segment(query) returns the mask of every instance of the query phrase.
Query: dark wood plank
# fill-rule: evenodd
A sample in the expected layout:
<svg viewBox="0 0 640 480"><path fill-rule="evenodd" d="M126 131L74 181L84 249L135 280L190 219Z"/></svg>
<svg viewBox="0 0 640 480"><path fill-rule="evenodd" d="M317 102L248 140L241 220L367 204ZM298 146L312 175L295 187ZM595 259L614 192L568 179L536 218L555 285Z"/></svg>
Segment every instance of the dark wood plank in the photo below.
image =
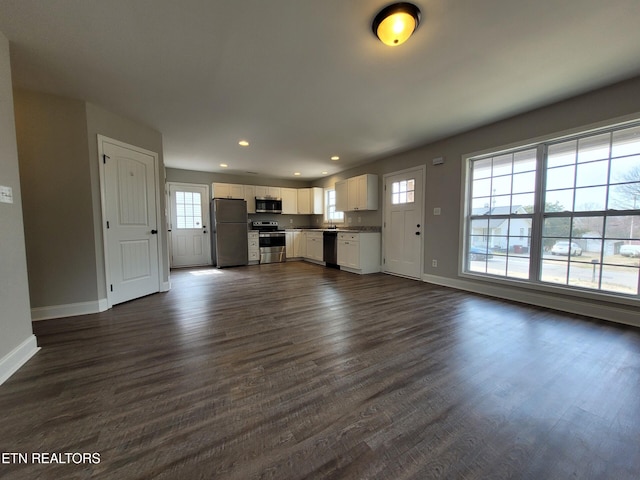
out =
<svg viewBox="0 0 640 480"><path fill-rule="evenodd" d="M220 270L199 269L172 271L172 290L124 304L99 314L34 323L41 351L0 388L0 452L99 452L100 464L74 465L0 464L1 478L208 479L334 479L523 478L640 479L640 330L502 301L381 274L360 276L303 263L286 263Z"/></svg>

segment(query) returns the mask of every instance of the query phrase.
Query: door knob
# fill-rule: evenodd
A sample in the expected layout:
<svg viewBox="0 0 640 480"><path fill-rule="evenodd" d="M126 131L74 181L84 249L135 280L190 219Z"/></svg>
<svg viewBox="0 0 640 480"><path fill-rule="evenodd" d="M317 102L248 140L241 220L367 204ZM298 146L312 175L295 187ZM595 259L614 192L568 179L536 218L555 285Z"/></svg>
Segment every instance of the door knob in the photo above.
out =
<svg viewBox="0 0 640 480"><path fill-rule="evenodd" d="M419 230L418 232L415 233L418 237L420 234Z"/></svg>

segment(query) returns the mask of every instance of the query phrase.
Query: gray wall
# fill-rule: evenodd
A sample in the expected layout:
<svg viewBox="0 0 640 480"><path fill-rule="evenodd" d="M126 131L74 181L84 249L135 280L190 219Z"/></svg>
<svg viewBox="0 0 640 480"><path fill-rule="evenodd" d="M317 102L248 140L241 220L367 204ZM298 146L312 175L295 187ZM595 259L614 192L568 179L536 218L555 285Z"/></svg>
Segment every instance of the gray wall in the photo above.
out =
<svg viewBox="0 0 640 480"><path fill-rule="evenodd" d="M241 184L248 185L275 186L295 188L301 188L310 187L311 183L307 181L303 181L283 179L264 178L257 175L244 175L195 171L170 168L166 168L166 180L170 182L191 183L206 184L210 185L215 182Z"/></svg>
<svg viewBox="0 0 640 480"><path fill-rule="evenodd" d="M24 197L23 204L31 302L32 308L86 302L98 299L97 276L94 244L92 194L88 156L86 116L84 102L56 96L15 89L15 101L16 123L21 174L21 183Z"/></svg>
<svg viewBox="0 0 640 480"><path fill-rule="evenodd" d="M13 188L14 204L0 203L0 277L0 362L32 335L23 220L21 191L15 127L8 39L0 32L0 184Z"/></svg>
<svg viewBox="0 0 640 480"><path fill-rule="evenodd" d="M374 173L380 175L380 188L383 174L389 173L420 165L426 165L425 222L425 250L423 272L428 275L454 280L459 279L458 269L461 216L461 202L463 155L571 131L578 131L591 125L630 115L640 115L640 76L605 88L464 133L355 168L326 179L318 180L315 185L324 187L333 185L336 181L363 173ZM382 210L368 213L365 220L379 226L382 222ZM528 290L510 286L511 298L530 298ZM616 313L621 319L625 317L625 313L634 311L635 307L616 305ZM445 165L433 166L431 160L437 157L445 157ZM544 293L551 303L562 296L553 293ZM442 216L433 216L434 207L442 208ZM585 305L592 304L603 307L605 302L591 302L584 300ZM438 268L431 267L431 259L438 259ZM481 284L472 280L465 280L470 284Z"/></svg>
<svg viewBox="0 0 640 480"><path fill-rule="evenodd" d="M104 262L101 213L98 150L97 136L98 134L157 153L159 160L159 173L158 186L160 193L160 209L162 217L159 227L161 243L161 255L165 260L161 266L161 279L164 283L169 281L168 249L167 232L161 225L166 225L165 216L165 198L164 194L165 174L163 154L162 134L156 130L113 113L90 103L86 103L88 154L91 183L93 214L93 235L95 239L95 260L97 269L98 289L101 298L106 298L105 269Z"/></svg>
<svg viewBox="0 0 640 480"><path fill-rule="evenodd" d="M158 181L159 192L164 192L164 177L162 135L157 131L82 101L42 93L16 89L14 93L20 167L23 173L21 182L24 193L24 211L31 308L73 305L107 299L103 248L97 135L99 134L158 153L160 177ZM168 282L169 273L166 231L161 228L162 282ZM164 225L164 195L160 195L162 219Z"/></svg>

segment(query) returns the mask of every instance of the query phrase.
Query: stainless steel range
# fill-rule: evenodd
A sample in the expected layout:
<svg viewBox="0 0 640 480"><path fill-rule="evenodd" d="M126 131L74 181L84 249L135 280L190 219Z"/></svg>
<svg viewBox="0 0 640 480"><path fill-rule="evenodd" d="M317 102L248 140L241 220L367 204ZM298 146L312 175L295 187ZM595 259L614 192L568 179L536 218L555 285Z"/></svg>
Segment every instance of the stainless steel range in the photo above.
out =
<svg viewBox="0 0 640 480"><path fill-rule="evenodd" d="M259 239L260 263L274 263L286 261L286 235L284 230L278 230L278 221L253 221L251 229L259 231Z"/></svg>

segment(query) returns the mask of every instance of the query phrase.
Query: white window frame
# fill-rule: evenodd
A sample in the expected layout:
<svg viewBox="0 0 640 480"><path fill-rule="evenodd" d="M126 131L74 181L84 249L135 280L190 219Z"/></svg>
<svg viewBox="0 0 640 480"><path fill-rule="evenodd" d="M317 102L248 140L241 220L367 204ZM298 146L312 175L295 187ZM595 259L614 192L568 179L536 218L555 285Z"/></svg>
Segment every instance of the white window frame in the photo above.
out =
<svg viewBox="0 0 640 480"><path fill-rule="evenodd" d="M556 293L591 300L602 301L627 305L640 306L640 292L635 295L620 294L603 290L585 289L568 285L548 283L540 281L542 229L544 197L544 175L537 174L536 203L538 210L534 217L531 249L536 251L530 261L530 276L527 280L473 272L467 269L468 261L466 252L468 252L470 235L469 231L471 179L469 164L476 159L536 147L544 153L545 145L575 138L636 126L640 124L640 112L631 115L559 133L468 154L462 155L461 198L461 205L458 274L463 278L478 280L490 284L522 288L521 298L539 299L534 291ZM542 173L542 163L543 155L539 153L537 171ZM632 210L636 215L639 210ZM525 291L532 290L531 294ZM487 285L489 289L494 288Z"/></svg>
<svg viewBox="0 0 640 480"><path fill-rule="evenodd" d="M324 213L325 211L324 218L325 222L327 223L339 225L344 224L345 218L344 212L340 212L335 209L335 202L332 206L329 202L330 192L334 192L334 199L335 197L335 187L331 188L324 188ZM331 218L331 205L333 208L333 213L341 213L342 218Z"/></svg>

